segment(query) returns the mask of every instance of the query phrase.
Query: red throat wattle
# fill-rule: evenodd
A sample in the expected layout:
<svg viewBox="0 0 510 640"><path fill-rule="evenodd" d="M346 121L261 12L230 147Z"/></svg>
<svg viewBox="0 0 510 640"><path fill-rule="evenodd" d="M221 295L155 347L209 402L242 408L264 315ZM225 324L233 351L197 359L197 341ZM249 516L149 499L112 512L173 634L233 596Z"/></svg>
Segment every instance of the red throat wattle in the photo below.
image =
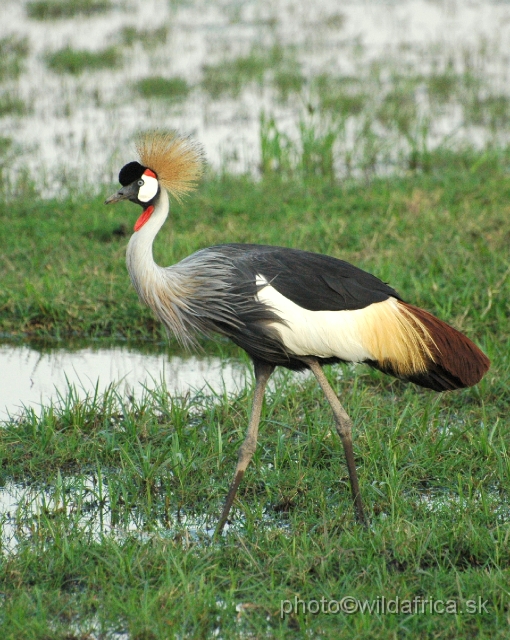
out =
<svg viewBox="0 0 510 640"><path fill-rule="evenodd" d="M151 205L145 209L134 225L134 229L135 233L137 231L148 221L154 210L154 207L155 206Z"/></svg>

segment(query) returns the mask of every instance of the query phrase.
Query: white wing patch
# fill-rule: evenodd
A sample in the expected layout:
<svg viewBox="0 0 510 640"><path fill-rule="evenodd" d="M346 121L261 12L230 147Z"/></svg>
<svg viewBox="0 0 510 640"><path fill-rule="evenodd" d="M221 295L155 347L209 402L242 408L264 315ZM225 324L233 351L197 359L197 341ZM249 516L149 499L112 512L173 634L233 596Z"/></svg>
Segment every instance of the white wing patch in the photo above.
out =
<svg viewBox="0 0 510 640"><path fill-rule="evenodd" d="M272 308L286 324L272 323L274 328L278 331L284 344L289 351L296 355L314 355L322 358L335 357L348 361L359 362L369 359L376 359L374 354L369 351L363 342L363 329L366 324L366 309L347 311L313 311L305 309L288 299L271 286L264 277L259 275L256 279L257 286L262 287L257 294L258 299Z"/></svg>

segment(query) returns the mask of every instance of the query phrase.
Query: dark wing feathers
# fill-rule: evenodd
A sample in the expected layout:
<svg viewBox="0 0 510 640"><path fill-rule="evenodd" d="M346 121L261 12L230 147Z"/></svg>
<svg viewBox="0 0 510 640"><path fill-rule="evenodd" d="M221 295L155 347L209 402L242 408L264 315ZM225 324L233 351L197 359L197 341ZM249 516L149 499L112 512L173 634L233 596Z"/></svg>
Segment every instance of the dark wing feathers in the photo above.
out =
<svg viewBox="0 0 510 640"><path fill-rule="evenodd" d="M476 384L490 366L488 358L466 337L425 311L404 302L394 289L374 276L348 263L331 257L288 248L259 245L227 244L204 249L184 260L193 262L199 256L209 258L220 270L226 285L226 298L229 314L217 314L207 306L203 311L206 330L218 331L228 336L256 360L293 369L302 369L307 366L302 360L287 351L273 325L275 321L282 321L272 309L257 300L256 276L262 276L281 294L303 308L314 311L327 310L335 311L363 309L371 304L384 301L390 296L399 300L432 335L432 356L429 360L427 370L406 376L406 380L439 391L454 389ZM388 374L400 377L391 362L366 361L368 364ZM338 358L319 359L322 364L339 362ZM236 318L233 323L230 313Z"/></svg>
<svg viewBox="0 0 510 640"><path fill-rule="evenodd" d="M342 276L326 274L320 275L328 287L331 295L331 291L340 296L339 304L344 305L340 308L350 310L362 308L375 302L380 302L385 300L391 295L396 298L400 299L397 293L387 285L378 280L374 277L375 282L371 281L370 282L362 281L357 273L353 276ZM370 275L363 272L364 275Z"/></svg>
<svg viewBox="0 0 510 640"><path fill-rule="evenodd" d="M247 270L254 276L261 275L280 293L303 308L314 311L325 310L351 310L364 308L372 303L384 301L391 296L401 299L395 290L374 276L344 261L328 256L289 248L258 245L229 244L212 247L232 260L234 267L246 274Z"/></svg>

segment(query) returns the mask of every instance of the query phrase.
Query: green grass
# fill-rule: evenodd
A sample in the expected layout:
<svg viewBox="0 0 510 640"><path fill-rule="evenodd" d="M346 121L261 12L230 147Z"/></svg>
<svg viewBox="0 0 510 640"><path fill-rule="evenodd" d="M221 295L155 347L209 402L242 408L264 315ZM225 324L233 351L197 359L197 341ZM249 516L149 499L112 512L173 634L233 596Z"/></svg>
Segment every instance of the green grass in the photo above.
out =
<svg viewBox="0 0 510 640"><path fill-rule="evenodd" d="M224 636L301 637L304 633L342 638L361 637L506 637L510 563L508 548L509 431L507 421L501 418L509 409L503 386L492 377L475 390L435 397L359 368L342 380L330 378L356 422L356 459L364 498L370 510L371 528L365 531L354 523L342 452L323 399L314 382L284 383L267 397L259 449L241 487L234 515L236 525L221 542L212 543L206 530L213 526L225 495L249 409L249 391L231 399L170 399L163 388L136 404L120 402L112 392L83 403L68 399L60 410L49 410L39 419L32 414L0 431L3 476L44 484L47 506L35 512L27 503L14 515L19 543L15 553L5 553L0 570L0 587L4 597L0 627L5 638L81 637L98 625L104 634L123 631L131 637L165 638L177 633L209 638L218 627ZM314 615L298 612L280 618L281 600L339 600L346 595L360 600L429 598L465 607L467 600L486 601L487 613L456 615ZM425 496L445 495L446 506L428 506ZM199 523L196 533L187 531L186 519ZM137 531L122 534L123 529L135 521ZM110 533L111 517L119 534Z"/></svg>
<svg viewBox="0 0 510 640"><path fill-rule="evenodd" d="M330 14L324 21L324 25L329 29L334 30L340 30L344 27L346 20L345 15L340 13Z"/></svg>
<svg viewBox="0 0 510 640"><path fill-rule="evenodd" d="M18 78L24 67L24 62L29 52L28 40L14 35L0 38L0 82L7 79Z"/></svg>
<svg viewBox="0 0 510 640"><path fill-rule="evenodd" d="M458 148L458 141L476 128L483 131L487 144L499 146L508 139L510 128L510 98L496 91L489 81L488 62L481 53L476 65L468 57L460 69L455 71L452 60L435 61L431 54L432 70L428 73L419 72L411 62L406 64L392 58L375 60L371 65L362 67L353 76L337 76L330 73L321 73L302 85L301 96L309 112L322 127L329 128L344 151L336 149L335 153L347 174L354 172L368 175L391 166L395 169L429 169L429 148L432 140L442 148ZM438 129L438 124L443 117L450 121L450 131Z"/></svg>
<svg viewBox="0 0 510 640"><path fill-rule="evenodd" d="M510 98L505 95L490 95L483 98L476 96L465 106L465 118L468 123L485 126L495 131L502 128L506 129L510 128Z"/></svg>
<svg viewBox="0 0 510 640"><path fill-rule="evenodd" d="M13 142L11 138L0 136L0 159L3 159L9 153L12 148Z"/></svg>
<svg viewBox="0 0 510 640"><path fill-rule="evenodd" d="M279 93L279 97L284 101L288 100L291 95L298 94L301 90L305 83L305 79L302 74L298 64L285 66L275 71L273 82Z"/></svg>
<svg viewBox="0 0 510 640"><path fill-rule="evenodd" d="M458 94L459 80L457 75L450 70L440 73L434 73L426 78L427 88L430 98L436 101L440 104L444 104L449 102Z"/></svg>
<svg viewBox="0 0 510 640"><path fill-rule="evenodd" d="M367 181L336 181L327 167L331 155L326 133L302 129L303 154L294 156L281 138L274 142L268 124L266 158L282 156L283 172L269 162L261 182L246 177L212 176L182 205L172 205L171 222L161 230L155 246L156 261L167 265L201 247L227 241L275 243L323 252L351 261L389 282L409 301L429 309L468 334L489 354L494 365L477 388L439 395L404 384L362 366L328 368L329 378L355 423L355 451L362 493L372 521L368 531L355 524L341 445L332 426L330 411L312 379L282 377L266 399L258 449L242 483L233 513L235 525L216 543L206 533L218 517L245 428L251 400L250 388L234 396L171 398L163 387L135 402L118 397L114 390L82 401L64 390L60 406L46 407L40 416L30 411L0 428L0 486L14 482L46 495L46 506L34 510L28 495L15 512L0 516L4 528L13 527L18 545L0 555L0 629L2 638L81 638L126 633L130 638L211 637L506 638L508 631L510 560L509 430L510 338L509 323L510 155L500 150L431 153L429 169ZM163 342L162 329L137 301L124 267L126 236L139 211L131 204L105 207L101 196L48 202L24 195L0 203L0 278L0 332L13 338L121 337ZM315 614L298 611L281 618L281 601L338 601L346 595L363 601L424 598L465 608L468 600L486 602L487 612L447 614Z"/></svg>
<svg viewBox="0 0 510 640"><path fill-rule="evenodd" d="M332 112L342 117L359 115L363 110L367 101L367 96L360 91L361 84L359 79L352 77L333 77L328 74L320 74L314 78L313 85L313 89L317 95L321 109L327 112Z"/></svg>
<svg viewBox="0 0 510 640"><path fill-rule="evenodd" d="M228 94L236 98L246 84L256 82L261 86L267 66L266 60L261 51L255 50L248 55L236 58L232 60L225 60L217 64L212 64L204 65L202 85L212 98L218 98L224 94Z"/></svg>
<svg viewBox="0 0 510 640"><path fill-rule="evenodd" d="M406 300L427 308L474 339L492 357L492 370L476 388L440 395L404 384L362 366L327 368L328 377L354 421L355 452L361 488L371 523L367 531L355 524L343 454L326 403L313 380L283 375L267 395L258 449L241 485L232 515L234 524L220 541L213 541L208 532L217 520L244 433L251 400L250 386L235 396L206 397L192 390L184 398L170 397L164 386L136 401L119 397L114 389L81 401L73 389L61 390L61 401L37 414L30 410L0 427L0 485L25 492L18 507L0 515L0 540L14 534L16 547L0 549L0 637L18 639L152 638L507 638L510 607L510 464L508 455L510 363L510 150L489 145L481 152L444 143L436 151L428 147L435 116L460 103L465 124L490 128L496 142L509 131L508 97L493 92L486 81L488 57L464 55L463 67L437 63L427 77L382 60L350 77L325 75L306 81L294 49L274 46L205 66L202 87L214 98L238 96L246 85L271 85L281 100L299 99L306 110L292 139L270 115L261 118L261 179L210 175L193 197L172 206L171 217L154 243L157 262L169 265L203 246L230 241L280 244L322 252L349 260L393 285ZM20 172L13 189L5 179L0 204L0 335L8 341L38 345L120 341L166 349L163 328L137 300L123 264L127 240L139 211L129 203L105 208L103 198L118 187L51 201L39 198L28 173ZM300 610L281 616L282 602L338 601L347 595L366 603L387 600L452 603L464 613L315 614ZM121 64L117 48L95 53L66 49L46 59L57 73L77 73ZM0 80L20 75L28 46L24 40L0 39ZM110 2L28 2L34 18L58 18ZM181 79L145 78L135 89L144 96L185 96L189 88ZM167 39L167 28L146 31L130 27L120 33L120 44L150 47ZM223 357L245 357L229 343L201 341L205 350ZM0 140L1 169L15 152L11 139ZM346 18L339 13L323 21L328 30L342 29ZM466 602L479 600L487 609L467 614ZM431 103L427 113L420 112L424 91ZM239 20L239 8L230 7L232 21ZM354 148L347 143L348 133L355 136ZM381 167L392 176L377 178Z"/></svg>
<svg viewBox="0 0 510 640"><path fill-rule="evenodd" d="M386 95L383 100L377 115L378 120L385 126L389 128L395 127L401 135L407 135L415 123L417 116L417 108L415 96L415 87L411 82L408 86L402 87L397 87Z"/></svg>
<svg viewBox="0 0 510 640"><path fill-rule="evenodd" d="M104 13L112 8L112 3L108 0L35 0L26 3L26 11L29 18L40 20L50 20L64 18L71 18L78 15L83 15L88 16L100 13Z"/></svg>
<svg viewBox="0 0 510 640"><path fill-rule="evenodd" d="M267 76L271 75L271 81L282 100L287 100L291 94L299 93L305 82L300 69L300 65L296 58L293 48L284 48L277 43L271 47L266 49L259 46L254 47L247 55L231 59L226 59L216 64L203 65L203 73L202 86L214 100L224 95L235 97L239 96L244 87L250 84L264 85Z"/></svg>
<svg viewBox="0 0 510 640"><path fill-rule="evenodd" d="M28 110L27 106L23 100L16 95L9 92L0 92L0 117L11 115L15 115L20 116L26 114Z"/></svg>
<svg viewBox="0 0 510 640"><path fill-rule="evenodd" d="M180 77L166 78L159 76L154 76L141 79L135 83L134 88L138 94L145 98L156 98L168 100L175 102L185 100L189 93L190 88L186 80Z"/></svg>
<svg viewBox="0 0 510 640"><path fill-rule="evenodd" d="M138 29L132 26L125 26L120 33L120 39L122 43L128 46L132 46L139 41L145 49L151 50L165 43L168 36L168 27L164 26L150 30Z"/></svg>
<svg viewBox="0 0 510 640"><path fill-rule="evenodd" d="M46 55L46 63L48 67L57 73L62 74L67 73L77 75L82 73L87 70L94 71L104 69L112 69L119 66L122 61L122 57L119 51L114 47L109 47L99 51L78 50L68 47Z"/></svg>

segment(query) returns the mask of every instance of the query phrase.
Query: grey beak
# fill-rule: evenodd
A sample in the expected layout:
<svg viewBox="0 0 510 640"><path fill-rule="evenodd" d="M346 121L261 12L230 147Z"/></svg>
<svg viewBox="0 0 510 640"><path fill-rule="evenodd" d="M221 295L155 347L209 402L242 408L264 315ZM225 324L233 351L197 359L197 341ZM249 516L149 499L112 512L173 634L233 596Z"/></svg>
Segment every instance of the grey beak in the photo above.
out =
<svg viewBox="0 0 510 640"><path fill-rule="evenodd" d="M137 196L139 187L137 181L135 181L129 185L123 187L117 192L106 199L104 204L111 204L127 199L136 198Z"/></svg>
<svg viewBox="0 0 510 640"><path fill-rule="evenodd" d="M104 204L108 205L109 204L115 203L123 199L125 199L125 196L120 193L120 191L112 195L105 200Z"/></svg>

